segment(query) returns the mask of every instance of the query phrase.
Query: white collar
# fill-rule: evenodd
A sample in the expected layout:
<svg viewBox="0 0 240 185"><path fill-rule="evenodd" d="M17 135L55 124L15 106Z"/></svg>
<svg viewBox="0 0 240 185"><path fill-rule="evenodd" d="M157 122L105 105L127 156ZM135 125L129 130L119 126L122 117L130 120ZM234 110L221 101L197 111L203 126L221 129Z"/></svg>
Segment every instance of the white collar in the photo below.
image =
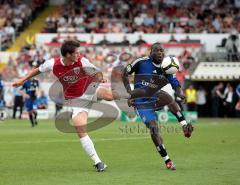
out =
<svg viewBox="0 0 240 185"><path fill-rule="evenodd" d="M63 61L63 58L60 58L60 63L64 66L66 66ZM70 64L73 65L75 63ZM70 66L69 64L68 66Z"/></svg>
<svg viewBox="0 0 240 185"><path fill-rule="evenodd" d="M60 62L64 67L65 65L63 61L63 58L60 58Z"/></svg>
<svg viewBox="0 0 240 185"><path fill-rule="evenodd" d="M156 64L153 62L152 62L154 66L160 68L161 66L161 64Z"/></svg>

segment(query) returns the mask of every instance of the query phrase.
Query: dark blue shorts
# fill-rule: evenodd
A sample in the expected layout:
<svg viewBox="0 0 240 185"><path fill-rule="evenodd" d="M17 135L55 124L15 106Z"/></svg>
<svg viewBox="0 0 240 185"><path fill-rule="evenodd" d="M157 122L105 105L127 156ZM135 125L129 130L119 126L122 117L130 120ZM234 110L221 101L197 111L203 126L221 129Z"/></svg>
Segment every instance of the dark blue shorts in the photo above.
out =
<svg viewBox="0 0 240 185"><path fill-rule="evenodd" d="M31 110L36 110L37 108L37 104L35 99L33 99L29 98L25 100L25 106L28 112L33 111Z"/></svg>
<svg viewBox="0 0 240 185"><path fill-rule="evenodd" d="M156 97L152 97L150 98L139 98L135 99L135 105L137 114L139 115L144 123L145 124L149 124L149 122L153 121L157 121L158 119L156 112L156 102L157 98Z"/></svg>

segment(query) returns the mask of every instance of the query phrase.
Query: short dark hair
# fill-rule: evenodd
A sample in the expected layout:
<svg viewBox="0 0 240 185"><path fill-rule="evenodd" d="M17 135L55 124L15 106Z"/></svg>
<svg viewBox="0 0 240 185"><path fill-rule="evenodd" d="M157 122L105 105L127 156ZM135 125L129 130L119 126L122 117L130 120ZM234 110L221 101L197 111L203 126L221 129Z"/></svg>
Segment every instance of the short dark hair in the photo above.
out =
<svg viewBox="0 0 240 185"><path fill-rule="evenodd" d="M150 50L150 54L151 56L152 52L155 48L159 46L164 50L164 49L161 43L157 42L153 44L152 43Z"/></svg>
<svg viewBox="0 0 240 185"><path fill-rule="evenodd" d="M61 53L64 58L67 54L67 53L71 54L74 53L75 49L79 47L80 47L80 45L79 41L75 40L67 40L66 42L65 40L61 47Z"/></svg>
<svg viewBox="0 0 240 185"><path fill-rule="evenodd" d="M159 47L163 48L162 44L158 42L155 43L151 45L151 50L152 50L156 47L161 46Z"/></svg>

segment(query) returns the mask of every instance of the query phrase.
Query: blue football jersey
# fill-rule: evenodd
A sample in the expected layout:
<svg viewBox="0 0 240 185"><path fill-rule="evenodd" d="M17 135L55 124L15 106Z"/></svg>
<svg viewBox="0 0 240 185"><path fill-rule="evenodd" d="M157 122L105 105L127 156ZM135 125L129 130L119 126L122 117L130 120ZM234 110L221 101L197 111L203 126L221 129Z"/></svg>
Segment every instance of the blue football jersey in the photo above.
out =
<svg viewBox="0 0 240 185"><path fill-rule="evenodd" d="M30 80L28 80L24 83L22 88L25 92L25 93L29 95L31 99L36 99L36 91L39 86L39 84L38 80L32 79Z"/></svg>
<svg viewBox="0 0 240 185"><path fill-rule="evenodd" d="M129 74L135 73L134 78L134 88L142 88L147 89L149 88L154 90L157 91L167 84L170 83L172 87L174 90L177 86L181 86L178 80L176 79L175 75L165 74L164 73L161 68L160 65L153 63L153 59L150 57L143 57L136 60L130 64L126 66L126 72Z"/></svg>

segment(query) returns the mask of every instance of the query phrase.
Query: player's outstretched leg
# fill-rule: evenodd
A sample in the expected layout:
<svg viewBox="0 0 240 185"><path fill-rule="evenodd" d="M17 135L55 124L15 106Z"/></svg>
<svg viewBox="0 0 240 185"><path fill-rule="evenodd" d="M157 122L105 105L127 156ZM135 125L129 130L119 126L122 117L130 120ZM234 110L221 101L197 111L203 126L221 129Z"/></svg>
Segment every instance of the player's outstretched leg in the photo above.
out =
<svg viewBox="0 0 240 185"><path fill-rule="evenodd" d="M87 121L88 113L86 112L81 112L74 116L73 118L73 122L75 126L77 133L80 139L80 142L83 148L89 156L94 162L94 167L96 168L97 172L102 172L106 170L107 166L107 165L102 162L99 157L96 151L93 143L90 137L88 136L87 131Z"/></svg>
<svg viewBox="0 0 240 185"><path fill-rule="evenodd" d="M115 91L112 91L108 89L104 88L100 87L102 88L98 88L97 93L97 99L99 100L112 101L116 99L120 99L121 98L119 94Z"/></svg>
<svg viewBox="0 0 240 185"><path fill-rule="evenodd" d="M154 121L152 121L148 123L147 126L149 128L152 140L155 145L157 149L157 150L163 159L164 159L167 169L173 170L177 170L176 169L173 163L169 157L166 150L165 146L164 146L162 137L160 136L158 126L156 122Z"/></svg>
<svg viewBox="0 0 240 185"><path fill-rule="evenodd" d="M188 138L191 137L192 131L193 133L194 128L191 123L187 123L186 119L177 103L173 100L168 106L170 111L174 114L178 121L182 126L182 131L183 129L184 136Z"/></svg>
<svg viewBox="0 0 240 185"><path fill-rule="evenodd" d="M193 126L189 123L187 123L186 119L177 103L169 94L162 90L158 92L158 96L157 107L161 107L167 105L169 109L174 115L177 119L178 121L182 126L183 132L185 136L185 137L190 138L193 131Z"/></svg>

